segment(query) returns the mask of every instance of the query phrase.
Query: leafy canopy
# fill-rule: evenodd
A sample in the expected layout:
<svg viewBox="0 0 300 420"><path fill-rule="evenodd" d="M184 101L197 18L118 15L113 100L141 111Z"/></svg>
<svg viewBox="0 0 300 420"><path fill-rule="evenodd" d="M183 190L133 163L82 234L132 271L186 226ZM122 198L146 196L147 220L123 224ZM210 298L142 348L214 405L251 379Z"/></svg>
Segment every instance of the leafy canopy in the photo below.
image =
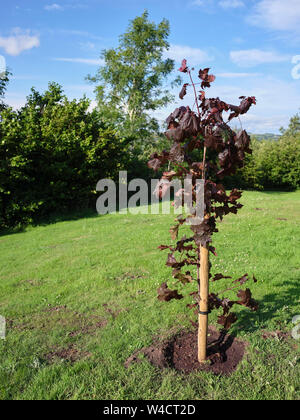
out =
<svg viewBox="0 0 300 420"><path fill-rule="evenodd" d="M172 71L174 67L174 61L170 59L163 59L164 51L170 47L167 41L170 30L168 21L164 19L157 25L148 20L148 12L146 11L140 16L130 22L127 32L120 36L119 47L112 49L103 50L102 55L105 65L101 66L95 77L87 76L88 80L96 84L96 91L98 106L103 118L114 121L122 132L135 138L144 137L150 132L158 129L157 121L147 113L153 111L168 104L173 98L164 86L165 79ZM179 82L178 77L173 83Z"/></svg>

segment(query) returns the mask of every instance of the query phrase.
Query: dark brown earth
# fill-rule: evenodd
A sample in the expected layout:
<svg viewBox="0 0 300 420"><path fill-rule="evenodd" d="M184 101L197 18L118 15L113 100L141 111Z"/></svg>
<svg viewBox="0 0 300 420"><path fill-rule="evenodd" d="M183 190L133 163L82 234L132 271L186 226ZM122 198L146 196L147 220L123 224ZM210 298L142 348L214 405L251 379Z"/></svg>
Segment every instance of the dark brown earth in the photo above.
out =
<svg viewBox="0 0 300 420"><path fill-rule="evenodd" d="M116 280L120 281L129 280L136 280L140 279L144 277L144 275L131 273L127 272L125 274L124 272L121 276L117 277L116 276Z"/></svg>
<svg viewBox="0 0 300 420"><path fill-rule="evenodd" d="M116 318L121 312L126 311L127 311L126 307L125 309L113 309L106 303L105 302L102 306L104 307L105 312L109 313L112 317L112 318Z"/></svg>
<svg viewBox="0 0 300 420"><path fill-rule="evenodd" d="M183 373L188 374L194 371L204 371L211 372L217 375L229 375L236 370L238 364L242 361L247 343L237 339L232 336L221 334L214 327L209 327L208 348L208 362L204 364L200 364L197 359L197 330L189 331L184 331L163 342L155 342L149 347L137 351L125 361L125 365L126 369L131 363L141 361L138 356L142 354L146 356L150 363L160 368L172 368Z"/></svg>
<svg viewBox="0 0 300 420"><path fill-rule="evenodd" d="M65 305L61 305L63 306L58 306L54 307L48 306L49 307L44 310L47 312L58 312L62 310L67 310L67 306Z"/></svg>
<svg viewBox="0 0 300 420"><path fill-rule="evenodd" d="M107 320L104 319L91 325L85 325L80 328L69 333L68 336L73 337L75 337L81 334L91 334L95 333L98 329L104 328L107 324Z"/></svg>
<svg viewBox="0 0 300 420"><path fill-rule="evenodd" d="M57 359L66 360L72 363L77 361L78 360L91 356L91 354L87 352L83 352L76 349L73 345L69 346L69 347L58 350L56 349L46 354L44 357L49 363L54 363Z"/></svg>
<svg viewBox="0 0 300 420"><path fill-rule="evenodd" d="M285 341L292 337L290 332L285 332L278 330L276 331L271 332L269 331L263 331L262 333L262 337L264 340L268 339L272 339L276 338L282 341L282 340Z"/></svg>

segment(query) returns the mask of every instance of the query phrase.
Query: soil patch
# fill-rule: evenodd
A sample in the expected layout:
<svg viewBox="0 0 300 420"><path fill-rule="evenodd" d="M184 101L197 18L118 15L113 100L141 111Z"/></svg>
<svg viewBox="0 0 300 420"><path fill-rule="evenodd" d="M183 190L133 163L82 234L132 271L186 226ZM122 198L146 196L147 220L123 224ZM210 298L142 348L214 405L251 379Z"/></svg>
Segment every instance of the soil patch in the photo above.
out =
<svg viewBox="0 0 300 420"><path fill-rule="evenodd" d="M42 281L37 279L29 279L24 281L20 284L30 284L32 286L37 287L35 286L40 286L42 283Z"/></svg>
<svg viewBox="0 0 300 420"><path fill-rule="evenodd" d="M262 336L262 337L264 340L269 339L277 339L281 341L285 341L291 338L291 334L289 332L285 332L278 330L276 331L271 332L267 331L263 331Z"/></svg>
<svg viewBox="0 0 300 420"><path fill-rule="evenodd" d="M46 309L44 310L47 312L58 312L62 311L67 310L67 306L65 305L58 306L54 307L52 307L49 305L50 306Z"/></svg>
<svg viewBox="0 0 300 420"><path fill-rule="evenodd" d="M109 313L112 317L112 318L116 318L121 312L126 311L127 311L126 307L125 309L122 309L118 308L120 309L115 308L113 309L106 303L105 303L102 305L105 311L105 312Z"/></svg>
<svg viewBox="0 0 300 420"><path fill-rule="evenodd" d="M81 334L90 334L90 335L94 333L99 329L104 328L107 324L107 320L104 319L91 325L86 325L79 329L71 332L68 335L68 336L73 337L77 336Z"/></svg>
<svg viewBox="0 0 300 420"><path fill-rule="evenodd" d="M200 364L197 359L197 330L188 331L184 331L163 342L155 342L149 347L137 351L125 361L125 365L126 369L132 362L140 362L139 355L144 355L154 365L160 368L172 368L180 372L188 374L194 371L204 371L211 372L217 375L229 375L236 370L238 364L242 361L247 343L237 339L232 336L218 332L214 327L209 327L208 348L208 361L204 364Z"/></svg>
<svg viewBox="0 0 300 420"><path fill-rule="evenodd" d="M68 335L71 337L88 334L92 335L100 329L105 327L109 321L102 316L80 313L70 310L66 305L54 306L50 306L50 305L41 311L18 321L12 320L9 321L9 328L21 331L38 329L44 331L49 331L60 328L69 330Z"/></svg>
<svg viewBox="0 0 300 420"><path fill-rule="evenodd" d="M44 357L49 363L54 363L57 359L69 361L69 362L73 363L81 359L91 356L91 354L87 352L83 352L76 349L73 345L69 346L69 347L58 350L54 350L46 354Z"/></svg>
<svg viewBox="0 0 300 420"><path fill-rule="evenodd" d="M129 272L125 272L127 273L124 273L120 276L116 278L116 279L120 281L129 280L136 280L141 279L145 276L144 275L131 273Z"/></svg>

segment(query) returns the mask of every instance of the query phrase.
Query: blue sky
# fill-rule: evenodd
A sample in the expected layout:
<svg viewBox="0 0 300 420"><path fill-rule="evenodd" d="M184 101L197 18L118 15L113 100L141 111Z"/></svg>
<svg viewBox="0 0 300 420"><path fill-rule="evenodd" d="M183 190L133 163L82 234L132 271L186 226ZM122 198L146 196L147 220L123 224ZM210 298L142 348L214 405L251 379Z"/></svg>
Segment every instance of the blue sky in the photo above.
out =
<svg viewBox="0 0 300 420"><path fill-rule="evenodd" d="M300 110L300 0L203 0L65 0L12 0L1 4L0 51L13 75L6 97L9 104L16 108L24 104L32 86L41 91L46 90L49 80L62 84L68 96L80 98L84 93L93 100L93 88L85 80L86 74L95 74L98 67L101 50L118 46L118 38L126 29L130 20L148 9L150 19L158 23L164 18L169 19L171 28L170 49L166 54L176 60L177 69L182 58L186 58L189 64L197 68L210 67L217 78L209 92L210 97L217 96L231 103L238 103L238 97L242 95L256 96L258 103L248 114L242 117L243 127L254 133L277 132L281 126L287 126L290 117ZM175 103L155 114L160 119L164 119L180 102L176 91ZM192 102L192 97L188 95L185 102Z"/></svg>

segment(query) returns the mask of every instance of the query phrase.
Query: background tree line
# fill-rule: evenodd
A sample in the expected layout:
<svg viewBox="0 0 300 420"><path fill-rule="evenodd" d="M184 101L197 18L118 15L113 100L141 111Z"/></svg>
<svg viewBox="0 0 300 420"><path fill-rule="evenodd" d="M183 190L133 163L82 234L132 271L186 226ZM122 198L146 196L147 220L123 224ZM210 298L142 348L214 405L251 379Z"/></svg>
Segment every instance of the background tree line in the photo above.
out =
<svg viewBox="0 0 300 420"><path fill-rule="evenodd" d="M169 103L174 99L165 87L167 78L174 68L174 60L164 59L163 52L168 48L169 24L165 19L157 25L148 19L148 13L144 12L142 16L135 18L130 24L127 32L120 37L118 48L103 51L102 56L106 63L95 76L88 76L88 80L95 84L97 107L90 111L90 101L85 97L78 100L70 100L64 95L63 88L55 83L50 83L46 91L41 93L32 88L25 105L20 110L14 110L5 104L4 98L10 74L0 79L0 230L35 221L52 213L62 213L95 206L97 180L109 177L117 182L119 170L127 170L130 178L143 178L147 180L156 175L146 167L150 154L155 150L167 148L166 139L151 113ZM279 140L258 140L253 137L252 146L253 154L247 156L245 167L239 171L234 179L224 179L228 188L233 184L242 188L261 189L294 189L300 187L300 117L295 115L286 130L282 129L282 135ZM178 85L181 79L175 79L171 85Z"/></svg>
<svg viewBox="0 0 300 420"><path fill-rule="evenodd" d="M256 139L255 135L251 136L251 147L254 153L246 156L245 166L237 172L236 176L226 180L227 186L237 185L241 188L247 189L266 190L293 190L300 187L300 117L297 113L290 121L289 127L285 130L281 129L282 134L278 140L269 139L263 140Z"/></svg>

